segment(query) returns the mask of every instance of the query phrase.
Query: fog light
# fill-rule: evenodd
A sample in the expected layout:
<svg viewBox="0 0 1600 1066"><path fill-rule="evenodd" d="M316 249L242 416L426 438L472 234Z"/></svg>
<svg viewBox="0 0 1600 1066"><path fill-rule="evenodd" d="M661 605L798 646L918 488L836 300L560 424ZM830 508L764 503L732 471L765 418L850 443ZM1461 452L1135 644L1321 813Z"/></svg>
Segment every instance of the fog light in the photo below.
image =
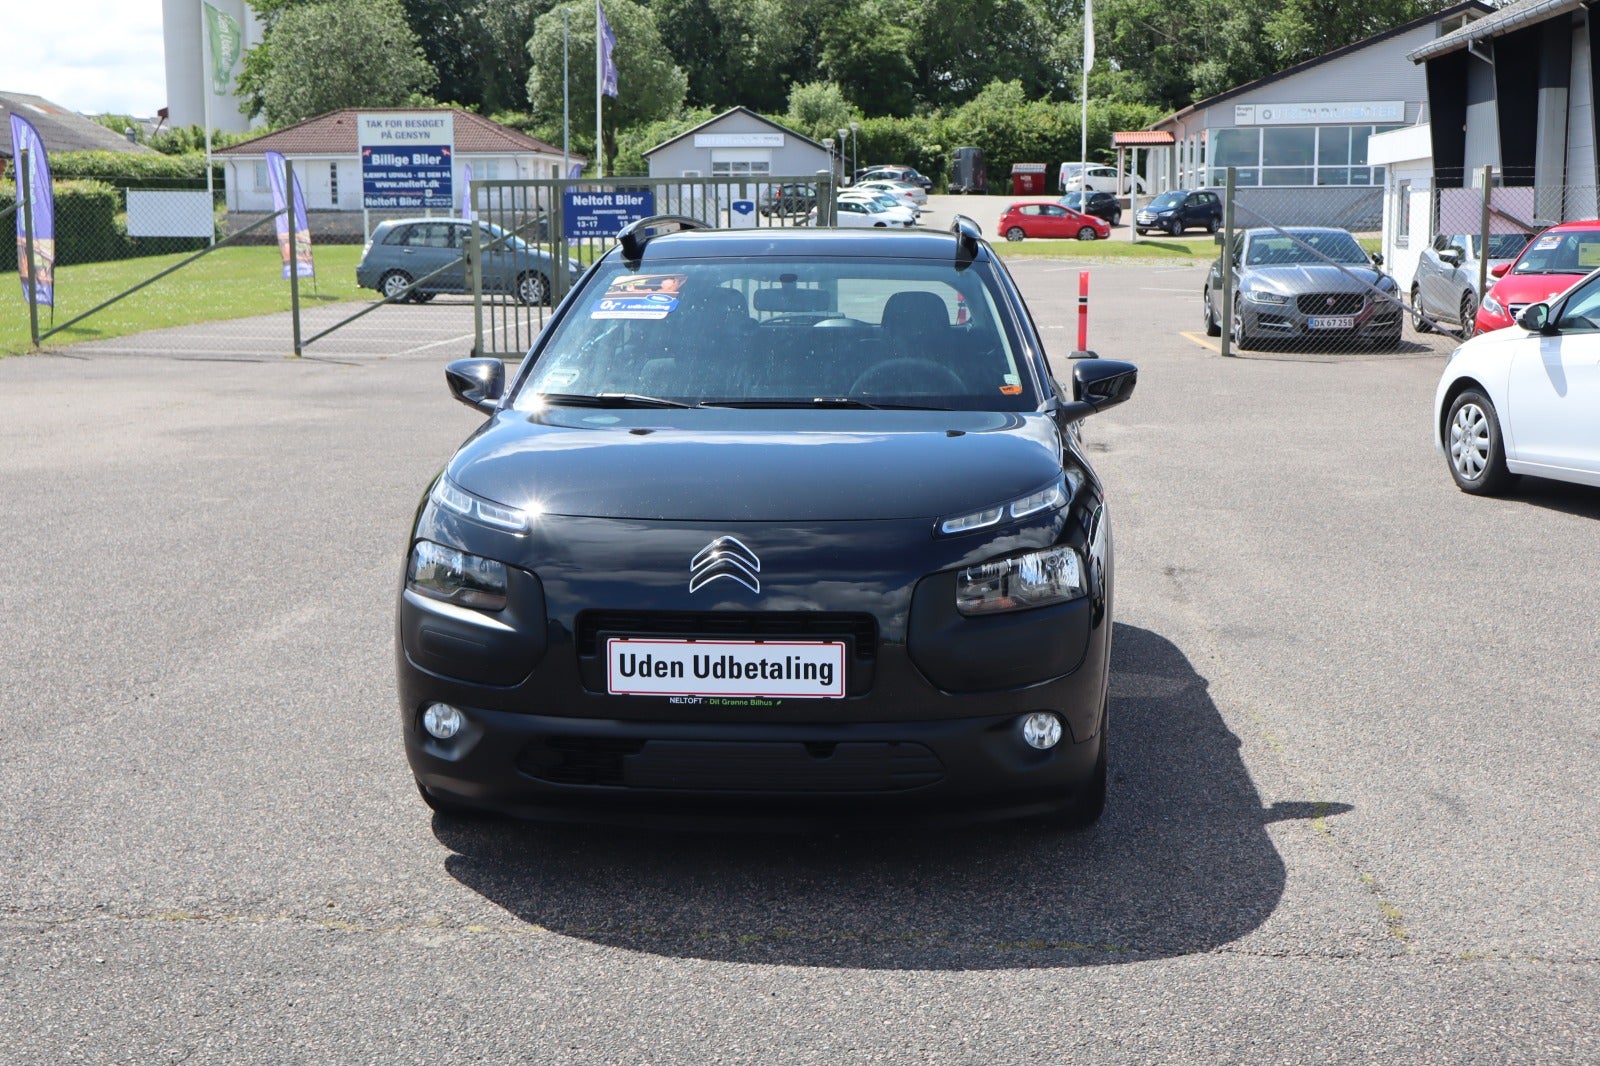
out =
<svg viewBox="0 0 1600 1066"><path fill-rule="evenodd" d="M1041 750L1052 748L1061 740L1063 730L1060 719L1052 713L1035 712L1024 717L1022 725L1022 732L1025 742L1031 747Z"/></svg>
<svg viewBox="0 0 1600 1066"><path fill-rule="evenodd" d="M426 731L436 739L445 740L452 738L459 732L465 721L464 716L460 710L452 706L440 703L433 703L426 708L423 717L423 725ZM1059 725L1056 731L1059 735Z"/></svg>

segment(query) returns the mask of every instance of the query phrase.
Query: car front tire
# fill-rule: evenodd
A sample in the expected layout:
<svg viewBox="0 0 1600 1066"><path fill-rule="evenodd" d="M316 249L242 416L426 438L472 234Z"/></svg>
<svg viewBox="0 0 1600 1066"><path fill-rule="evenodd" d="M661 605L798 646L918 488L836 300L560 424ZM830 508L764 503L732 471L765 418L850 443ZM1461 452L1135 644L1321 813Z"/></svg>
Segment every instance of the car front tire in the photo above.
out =
<svg viewBox="0 0 1600 1066"><path fill-rule="evenodd" d="M1420 286L1414 285L1410 293L1411 315L1411 323L1414 331L1420 334L1432 333L1433 329L1432 323L1426 316L1422 307L1420 291Z"/></svg>
<svg viewBox="0 0 1600 1066"><path fill-rule="evenodd" d="M1185 230L1185 227L1182 221L1178 219L1174 219L1168 224L1167 231L1171 236L1176 237L1182 236Z"/></svg>
<svg viewBox="0 0 1600 1066"><path fill-rule="evenodd" d="M1115 226L1120 225L1121 215L1120 211L1113 213L1108 220L1110 225Z"/></svg>
<svg viewBox="0 0 1600 1066"><path fill-rule="evenodd" d="M1247 334L1244 323L1241 295L1236 292L1233 302L1231 333L1232 347L1237 350L1245 350L1253 347L1254 339Z"/></svg>
<svg viewBox="0 0 1600 1066"><path fill-rule="evenodd" d="M1098 235L1095 229L1090 226L1082 226L1077 234L1078 241L1092 241L1097 239Z"/></svg>
<svg viewBox="0 0 1600 1066"><path fill-rule="evenodd" d="M1457 335L1461 340L1470 340L1475 334L1475 320L1478 307L1476 297L1470 292L1463 295L1460 310L1460 323Z"/></svg>
<svg viewBox="0 0 1600 1066"><path fill-rule="evenodd" d="M1217 320L1212 307L1211 292L1208 286L1203 292L1204 323L1206 335L1212 337L1219 337L1222 331L1220 322Z"/></svg>
<svg viewBox="0 0 1600 1066"><path fill-rule="evenodd" d="M1473 495L1496 495L1506 491L1516 480L1506 467L1503 441L1496 411L1491 401L1476 390L1469 389L1459 394L1451 404L1445 426L1446 454L1451 475L1461 490Z"/></svg>

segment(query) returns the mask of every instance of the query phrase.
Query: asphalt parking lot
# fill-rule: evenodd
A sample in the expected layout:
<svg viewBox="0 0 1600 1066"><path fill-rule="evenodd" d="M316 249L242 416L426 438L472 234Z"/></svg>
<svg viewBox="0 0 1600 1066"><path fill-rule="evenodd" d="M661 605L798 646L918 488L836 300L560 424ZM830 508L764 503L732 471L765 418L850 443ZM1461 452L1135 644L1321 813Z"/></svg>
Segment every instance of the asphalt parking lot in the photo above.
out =
<svg viewBox="0 0 1600 1066"><path fill-rule="evenodd" d="M1202 266L1098 264L1092 270L1091 347L1142 367L1134 399L1087 424L1086 439L1109 489L1118 555L1110 807L1097 828L1074 837L1027 826L800 836L663 834L438 820L417 799L401 750L393 689L392 610L409 520L423 485L480 419L448 396L440 370L464 332L457 308L393 307L368 317L396 338L382 353L296 360L246 346L253 322L0 361L0 450L9 564L0 576L0 694L7 704L0 815L0 1062L1541 1062L1600 1062L1600 824L1596 821L1600 660L1593 565L1600 491L1533 481L1505 500L1458 493L1428 432L1444 342L1383 354L1256 352L1225 361L1198 331ZM1078 265L1011 261L1058 363L1073 346Z"/></svg>

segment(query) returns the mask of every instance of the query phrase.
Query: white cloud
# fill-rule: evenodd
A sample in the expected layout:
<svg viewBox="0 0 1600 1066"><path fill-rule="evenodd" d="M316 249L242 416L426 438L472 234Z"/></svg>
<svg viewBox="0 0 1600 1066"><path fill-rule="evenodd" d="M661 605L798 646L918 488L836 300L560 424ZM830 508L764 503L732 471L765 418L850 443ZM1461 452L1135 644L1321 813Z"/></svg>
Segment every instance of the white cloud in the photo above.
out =
<svg viewBox="0 0 1600 1066"><path fill-rule="evenodd" d="M6 62L0 77L0 90L37 95L82 113L125 113L148 118L167 103L161 0L5 0Z"/></svg>

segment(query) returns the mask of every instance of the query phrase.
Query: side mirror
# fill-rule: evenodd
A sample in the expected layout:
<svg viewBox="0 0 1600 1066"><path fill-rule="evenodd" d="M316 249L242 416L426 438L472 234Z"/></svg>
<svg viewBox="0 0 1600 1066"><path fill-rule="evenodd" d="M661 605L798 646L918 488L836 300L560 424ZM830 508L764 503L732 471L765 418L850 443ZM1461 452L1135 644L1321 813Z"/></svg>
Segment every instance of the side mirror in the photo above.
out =
<svg viewBox="0 0 1600 1066"><path fill-rule="evenodd" d="M1072 371L1074 401L1064 406L1061 416L1070 421L1075 421L1126 401L1130 398L1136 384L1138 371L1135 365L1127 362L1094 358L1082 358L1074 361Z"/></svg>
<svg viewBox="0 0 1600 1066"><path fill-rule="evenodd" d="M1528 305L1517 318L1517 324L1520 328L1533 332L1545 332L1549 322L1550 305L1543 303Z"/></svg>
<svg viewBox="0 0 1600 1066"><path fill-rule="evenodd" d="M1374 266L1383 266L1384 258L1381 253L1373 253L1371 256L1371 260Z"/></svg>
<svg viewBox="0 0 1600 1066"><path fill-rule="evenodd" d="M1433 240L1432 247L1436 252L1444 252L1449 246L1449 235L1445 234L1437 234Z"/></svg>
<svg viewBox="0 0 1600 1066"><path fill-rule="evenodd" d="M1441 261L1446 263L1453 267L1460 267L1464 261L1464 253L1458 248L1448 248L1439 250L1438 256Z"/></svg>
<svg viewBox="0 0 1600 1066"><path fill-rule="evenodd" d="M1493 265L1490 269L1490 275L1497 278L1503 277L1509 270L1512 264L1508 262Z"/></svg>
<svg viewBox="0 0 1600 1066"><path fill-rule="evenodd" d="M505 384L505 366L501 360L484 358L470 358L453 361L445 367L446 380L452 394L457 400L486 414L494 411L503 393Z"/></svg>

